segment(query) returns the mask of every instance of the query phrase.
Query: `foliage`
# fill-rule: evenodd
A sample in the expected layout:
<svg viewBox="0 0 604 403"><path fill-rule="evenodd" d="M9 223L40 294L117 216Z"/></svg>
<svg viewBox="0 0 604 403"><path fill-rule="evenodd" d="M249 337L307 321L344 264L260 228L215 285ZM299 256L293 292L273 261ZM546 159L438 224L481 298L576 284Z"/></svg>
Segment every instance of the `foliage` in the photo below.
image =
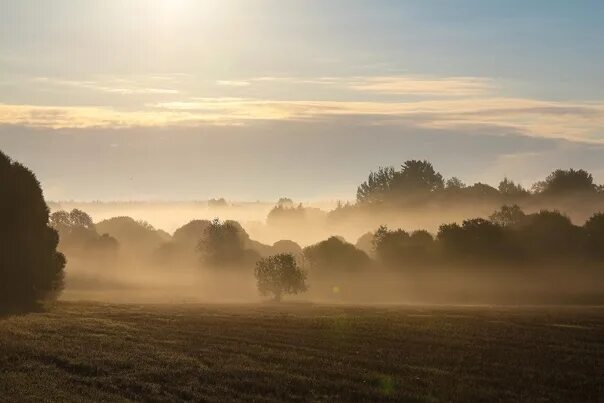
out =
<svg viewBox="0 0 604 403"><path fill-rule="evenodd" d="M375 172L371 172L367 181L363 183L358 187L357 194L357 202L365 204L376 204L404 199L411 197L424 196L431 193L440 191L444 189L444 181L442 175L434 170L432 164L427 161L409 160L404 163L398 171L392 167L380 168Z"/></svg>
<svg viewBox="0 0 604 403"><path fill-rule="evenodd" d="M324 274L332 272L356 272L368 268L371 262L366 253L358 249L353 245L345 241L338 237L332 236L326 240L307 247L303 251L305 260L308 262L310 269L313 273Z"/></svg>
<svg viewBox="0 0 604 403"><path fill-rule="evenodd" d="M515 204L510 206L506 205L502 206L500 210L495 211L489 218L492 222L503 227L512 226L517 226L521 224L524 220L526 216L518 205Z"/></svg>
<svg viewBox="0 0 604 403"><path fill-rule="evenodd" d="M256 264L255 275L259 292L263 295L272 295L276 301L280 301L283 294L297 294L307 290L306 279L306 274L298 265L293 255L289 254L277 254L259 260Z"/></svg>
<svg viewBox="0 0 604 403"><path fill-rule="evenodd" d="M216 267L239 267L254 264L260 257L258 253L245 247L248 236L238 223L234 221L228 221L222 222L218 219L214 219L206 229L198 244L198 249L200 252L203 263L209 266Z"/></svg>
<svg viewBox="0 0 604 403"><path fill-rule="evenodd" d="M41 300L55 297L62 288L65 262L64 256L56 250L59 239L57 232L48 225L49 213L39 184L34 174L21 164L12 161L0 151L0 310L25 310L33 308Z"/></svg>
<svg viewBox="0 0 604 403"><path fill-rule="evenodd" d="M537 187L539 192L548 195L555 195L570 194L578 192L595 192L596 188L594 184L592 175L586 171L582 169L577 170L573 169L566 170L558 169L553 172L546 178L544 182Z"/></svg>

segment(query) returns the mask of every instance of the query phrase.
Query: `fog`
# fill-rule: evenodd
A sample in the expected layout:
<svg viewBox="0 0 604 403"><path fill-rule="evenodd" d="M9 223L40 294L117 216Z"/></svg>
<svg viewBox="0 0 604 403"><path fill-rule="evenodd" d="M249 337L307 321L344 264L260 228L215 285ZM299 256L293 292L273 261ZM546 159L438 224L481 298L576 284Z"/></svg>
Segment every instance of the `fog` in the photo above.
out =
<svg viewBox="0 0 604 403"><path fill-rule="evenodd" d="M502 205L500 200L449 201L446 205L437 200L403 208L393 206L363 207L359 204L330 201L303 203L284 199L277 202L243 202L219 200L192 202L50 202L51 212L80 211L89 215L91 236L59 229L61 240L59 248L67 257L66 278L62 299L138 303L240 303L268 301L258 291L254 271L255 261L279 253L292 253L307 276L308 292L286 297L289 302L349 304L599 304L604 302L604 266L599 258L588 257L580 245L582 256L548 256L532 260L527 255L512 260L490 256L479 258L446 255L439 227L443 225L481 217L487 220ZM546 198L532 197L519 200L519 209L529 221L546 211L568 220L571 229L583 228L590 217L598 212L602 205L599 193L597 197L581 195ZM237 229L242 251L249 254L239 260L221 264L204 262L199 244L212 220L218 218L222 224L233 222ZM381 225L411 234L416 230L427 230L436 257L416 258L424 253L419 249L392 261L376 242L376 232ZM323 248L319 253L315 262L311 250ZM557 249L553 244L543 250ZM92 241L80 242L88 236Z"/></svg>

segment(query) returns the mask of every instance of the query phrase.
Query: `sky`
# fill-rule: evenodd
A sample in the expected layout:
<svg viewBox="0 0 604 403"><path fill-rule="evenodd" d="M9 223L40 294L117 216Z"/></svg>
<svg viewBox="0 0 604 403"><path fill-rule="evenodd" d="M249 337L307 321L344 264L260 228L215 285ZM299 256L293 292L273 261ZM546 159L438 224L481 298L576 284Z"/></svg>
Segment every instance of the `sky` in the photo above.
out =
<svg viewBox="0 0 604 403"><path fill-rule="evenodd" d="M223 197L233 200L273 200L284 195L299 200L354 199L357 185L379 166L398 165L408 159L429 159L445 177L456 176L468 183L479 181L496 185L505 175L528 186L557 168L587 168L601 184L604 178L604 1L388 0L87 0L0 0L0 150L30 167L38 177L48 200L190 200Z"/></svg>

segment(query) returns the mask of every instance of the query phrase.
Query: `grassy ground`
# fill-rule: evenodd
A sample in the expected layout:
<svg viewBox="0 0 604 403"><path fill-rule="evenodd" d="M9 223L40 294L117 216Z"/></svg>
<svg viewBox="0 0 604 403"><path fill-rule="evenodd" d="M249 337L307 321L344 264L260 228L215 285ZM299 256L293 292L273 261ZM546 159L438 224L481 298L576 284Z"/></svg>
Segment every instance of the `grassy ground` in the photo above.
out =
<svg viewBox="0 0 604 403"><path fill-rule="evenodd" d="M111 305L84 303L60 303L49 312L0 318L0 401L119 401L134 400L157 401L226 401L237 400L282 401L286 400L341 401L604 401L604 309L590 308L455 308L351 307L300 305L193 305L189 306Z"/></svg>

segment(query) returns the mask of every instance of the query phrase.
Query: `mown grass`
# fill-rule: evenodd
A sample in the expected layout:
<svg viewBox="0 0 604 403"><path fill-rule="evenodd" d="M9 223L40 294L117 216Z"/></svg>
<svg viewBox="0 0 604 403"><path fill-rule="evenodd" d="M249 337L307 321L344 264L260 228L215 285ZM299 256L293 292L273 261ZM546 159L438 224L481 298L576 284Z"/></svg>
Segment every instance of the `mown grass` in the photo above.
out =
<svg viewBox="0 0 604 403"><path fill-rule="evenodd" d="M377 401L604 401L604 310L597 308L455 308L357 307L304 305L113 305L89 303L60 303L47 312L0 318L0 399L4 401L251 401Z"/></svg>

